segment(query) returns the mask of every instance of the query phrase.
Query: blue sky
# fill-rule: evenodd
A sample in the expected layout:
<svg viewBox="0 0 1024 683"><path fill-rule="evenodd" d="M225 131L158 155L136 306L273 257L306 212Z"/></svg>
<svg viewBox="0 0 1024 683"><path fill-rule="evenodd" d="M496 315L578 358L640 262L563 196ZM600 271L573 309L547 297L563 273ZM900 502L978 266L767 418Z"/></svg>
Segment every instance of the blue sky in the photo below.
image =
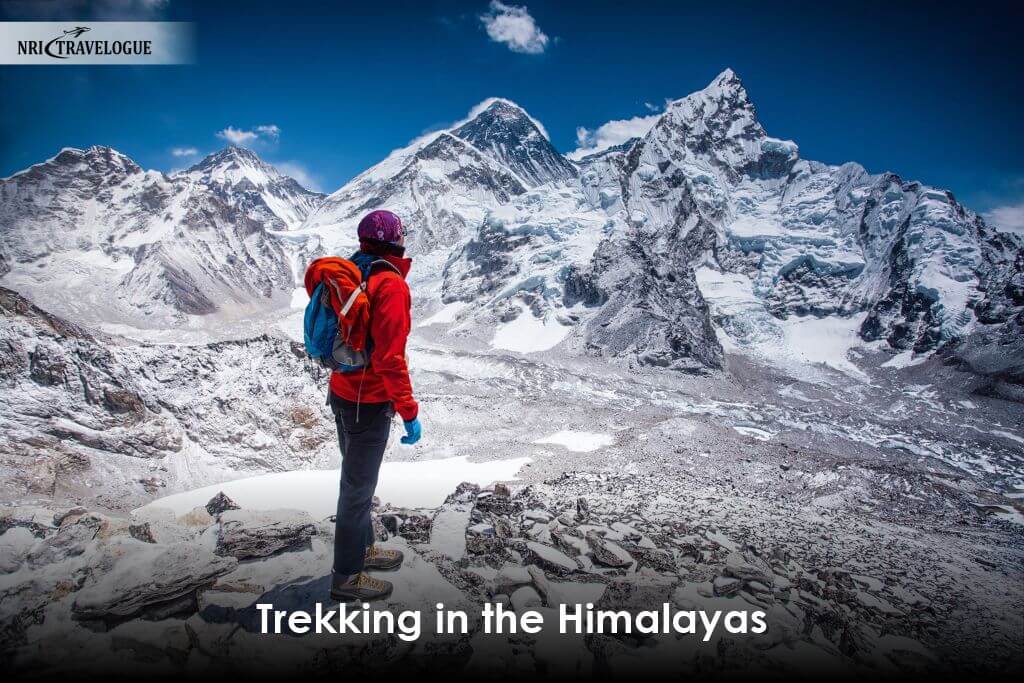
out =
<svg viewBox="0 0 1024 683"><path fill-rule="evenodd" d="M673 100L701 88L726 66L741 76L768 133L797 141L803 157L833 163L856 160L874 172L888 170L950 190L977 211L1001 210L1004 223L1024 222L1024 138L1020 126L1022 99L1019 31L1024 14L1012 4L982 2L968 11L931 2L773 3L642 2L438 1L371 3L279 2L184 2L173 0L74 0L45 3L11 0L0 2L5 19L172 19L198 22L198 61L192 66L110 67L0 67L0 177L52 156L60 147L107 144L124 152L146 167L171 171L236 139L321 190L330 191L421 133L461 118L474 104L492 95L513 99L542 122L560 151L611 141ZM636 118L631 124L601 125Z"/></svg>

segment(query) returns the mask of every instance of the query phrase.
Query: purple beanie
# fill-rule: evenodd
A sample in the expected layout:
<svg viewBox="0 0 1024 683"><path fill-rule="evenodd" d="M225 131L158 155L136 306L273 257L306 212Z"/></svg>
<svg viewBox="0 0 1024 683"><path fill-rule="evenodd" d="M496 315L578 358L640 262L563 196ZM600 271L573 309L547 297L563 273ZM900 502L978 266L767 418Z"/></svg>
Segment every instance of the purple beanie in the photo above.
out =
<svg viewBox="0 0 1024 683"><path fill-rule="evenodd" d="M359 222L357 232L359 239L372 239L397 244L401 239L404 233L400 218L392 212L385 210L377 210L368 214Z"/></svg>

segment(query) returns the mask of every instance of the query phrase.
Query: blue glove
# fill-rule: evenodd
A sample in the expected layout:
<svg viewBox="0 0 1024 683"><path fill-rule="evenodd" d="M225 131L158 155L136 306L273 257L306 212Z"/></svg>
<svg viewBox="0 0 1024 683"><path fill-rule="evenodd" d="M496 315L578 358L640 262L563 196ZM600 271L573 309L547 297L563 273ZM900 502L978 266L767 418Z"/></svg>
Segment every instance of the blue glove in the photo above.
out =
<svg viewBox="0 0 1024 683"><path fill-rule="evenodd" d="M412 445L416 443L420 440L422 432L420 423L417 417L412 420L403 422L406 430L406 436L401 437L400 442L407 445Z"/></svg>

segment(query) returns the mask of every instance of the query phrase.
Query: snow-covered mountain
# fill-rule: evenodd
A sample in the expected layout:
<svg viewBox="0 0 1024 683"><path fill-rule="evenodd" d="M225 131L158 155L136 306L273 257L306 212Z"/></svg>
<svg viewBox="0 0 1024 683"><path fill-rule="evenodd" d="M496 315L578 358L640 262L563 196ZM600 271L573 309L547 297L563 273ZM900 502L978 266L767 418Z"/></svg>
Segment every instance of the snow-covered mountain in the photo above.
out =
<svg viewBox="0 0 1024 683"><path fill-rule="evenodd" d="M4 284L77 321L147 327L230 325L261 311L285 309L298 272L317 252L346 253L355 246L354 225L363 213L383 206L400 213L410 230L409 250L417 259L412 275L421 320L469 343L524 353L554 348L688 371L724 367L727 352L741 352L776 365L821 364L856 375L846 353L854 346L890 352L889 365L907 365L942 349L980 372L1020 379L1019 351L1022 308L1021 239L992 230L947 192L904 180L891 173L873 174L854 163L832 166L802 159L795 143L768 136L739 77L727 69L706 88L670 104L646 136L572 162L552 147L540 123L511 101L491 98L474 108L466 118L397 150L326 198L307 191L247 150L229 147L170 177L143 169L111 149L65 150L56 157L0 182L0 273Z"/></svg>
<svg viewBox="0 0 1024 683"><path fill-rule="evenodd" d="M496 98L480 104L468 121L452 130L452 134L466 141L505 165L529 186L534 187L552 182L570 181L578 175L576 168L551 145L539 123L513 102Z"/></svg>
<svg viewBox="0 0 1024 683"><path fill-rule="evenodd" d="M685 280L692 269L728 344L769 349L806 342L822 318L847 320L862 341L881 341L890 349L921 354L960 341L976 330L977 308L993 293L992 280L1019 278L1020 239L990 230L978 216L961 206L949 192L906 181L891 173L872 175L855 163L831 166L801 159L794 143L769 137L757 120L755 110L738 77L728 69L704 90L670 104L651 132L628 151L620 178L634 249L652 249L654 265L677 258L676 278ZM661 295L678 286L672 279L663 287L656 279L650 290Z"/></svg>
<svg viewBox="0 0 1024 683"><path fill-rule="evenodd" d="M426 321L450 323L454 333L514 351L539 351L561 343L580 351L684 370L722 367L723 349L750 353L777 364L812 362L855 373L845 354L855 344L899 354L890 364L902 365L970 338L1004 360L977 351L975 367L1008 369L1005 354L982 340L1015 336L1022 308L1019 293L1021 240L992 230L948 192L905 181L891 173L871 174L855 163L833 166L801 159L796 143L768 136L738 75L727 69L703 90L673 102L645 137L572 163L550 148L538 125L518 106L500 99L477 106L468 119L401 149L332 195L302 227L336 241L347 237L360 213L384 205L405 216L412 232L411 251L422 259L413 275L424 298L440 297L443 308Z"/></svg>
<svg viewBox="0 0 1024 683"><path fill-rule="evenodd" d="M3 283L78 322L156 329L183 325L193 316L212 316L227 320L243 319L257 311L286 306L295 283L295 255L308 249L306 242L275 234L296 225L322 198L305 190L248 151L232 147L210 156L189 170L170 175L144 170L126 156L105 146L64 150L51 159L0 181L0 252L3 256Z"/></svg>
<svg viewBox="0 0 1024 683"><path fill-rule="evenodd" d="M273 166L263 161L253 151L237 146L230 146L208 156L198 163L185 170L172 175L176 178L183 178L192 183L208 187L212 191L222 193L244 209L249 216L262 222L267 229L289 229L297 227L321 202L324 195L303 188L295 179L281 173Z"/></svg>
<svg viewBox="0 0 1024 683"><path fill-rule="evenodd" d="M373 511L376 536L406 553L388 609L424 609L440 601L466 611L503 599L518 611L586 601L602 609L639 611L659 603L713 610L767 610L769 632L701 650L671 634L633 639L577 638L562 643L470 636L423 641L456 672L633 671L637 652L699 670L803 672L802 662L871 674L1019 669L1023 458L1020 402L1024 402L1024 242L993 230L946 192L849 164L832 166L802 159L796 143L769 137L737 75L726 70L705 89L671 103L647 135L571 162L551 146L541 125L511 101L486 100L461 121L397 150L326 198L307 191L248 151L231 147L171 176L146 170L110 148L71 149L0 182L0 626L14 667L36 674L112 661L175 673L207 664L311 669L309 638L283 638L284 650L256 632L258 603L305 609L328 594L338 456L334 419L323 398L328 373L308 359L299 340L305 294L292 289L310 257L353 249L357 219L374 207L395 210L408 226L416 327L407 349L426 437L410 449L391 438ZM317 659L312 668L416 660L420 652L383 635ZM996 382L942 366L952 360Z"/></svg>

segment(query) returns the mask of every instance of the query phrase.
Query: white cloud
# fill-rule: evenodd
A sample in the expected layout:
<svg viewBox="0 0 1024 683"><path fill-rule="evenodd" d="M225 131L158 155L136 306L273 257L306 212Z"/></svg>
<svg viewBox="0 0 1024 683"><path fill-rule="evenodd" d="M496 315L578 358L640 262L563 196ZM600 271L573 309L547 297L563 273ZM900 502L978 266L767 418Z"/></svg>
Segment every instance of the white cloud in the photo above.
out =
<svg viewBox="0 0 1024 683"><path fill-rule="evenodd" d="M190 157L198 155L198 149L194 147L176 147L171 149L172 156L177 157Z"/></svg>
<svg viewBox="0 0 1024 683"><path fill-rule="evenodd" d="M276 125L270 124L272 125L262 125L256 127L256 132L262 136L268 137L274 139L280 138L280 128Z"/></svg>
<svg viewBox="0 0 1024 683"><path fill-rule="evenodd" d="M279 171L295 179L301 185L305 188L317 192L322 192L322 187L320 182L317 177L308 170L303 164L293 161L283 161L274 164Z"/></svg>
<svg viewBox="0 0 1024 683"><path fill-rule="evenodd" d="M634 137L644 137L659 119L662 114L655 114L648 116L640 116L627 119L610 121L593 130L582 127L576 129L578 149L566 155L571 159L577 160L583 157L623 143Z"/></svg>
<svg viewBox="0 0 1024 683"><path fill-rule="evenodd" d="M234 145L245 145L260 140L265 140L276 141L280 135L280 128L276 125L269 124L265 125L260 125L248 130L235 128L229 125L228 127L216 133L216 135Z"/></svg>
<svg viewBox="0 0 1024 683"><path fill-rule="evenodd" d="M548 36L540 30L533 18L525 7L504 4L498 0L492 0L489 6L489 12L479 16L491 40L505 45L514 52L529 54L542 54L550 41Z"/></svg>
<svg viewBox="0 0 1024 683"><path fill-rule="evenodd" d="M1007 232L1014 232L1024 234L1024 203L1019 203L1014 205L1007 205L996 207L984 213L983 216L986 222L998 229Z"/></svg>

